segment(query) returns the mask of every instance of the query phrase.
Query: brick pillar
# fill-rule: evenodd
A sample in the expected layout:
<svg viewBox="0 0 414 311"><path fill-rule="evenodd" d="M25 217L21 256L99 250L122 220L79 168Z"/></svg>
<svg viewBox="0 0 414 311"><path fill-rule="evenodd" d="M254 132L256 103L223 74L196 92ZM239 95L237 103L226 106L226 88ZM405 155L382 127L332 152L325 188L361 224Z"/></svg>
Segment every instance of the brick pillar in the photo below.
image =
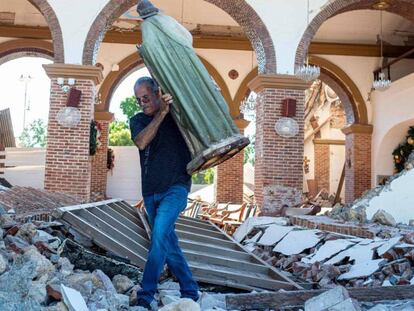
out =
<svg viewBox="0 0 414 311"><path fill-rule="evenodd" d="M5 169L5 160L6 158L5 145L3 144L1 134L0 135L0 169L0 177L4 177Z"/></svg>
<svg viewBox="0 0 414 311"><path fill-rule="evenodd" d="M244 179L243 172L244 152L242 151L230 159L217 166L215 180L215 198L216 202L223 203L230 202L236 204L241 204L243 201L243 191ZM234 121L242 134L249 123L249 122L243 119L239 119Z"/></svg>
<svg viewBox="0 0 414 311"><path fill-rule="evenodd" d="M347 127L342 130L346 137L346 153L345 176L345 203L350 203L362 195L367 190L371 188L371 142L373 129L372 125L353 124L353 125Z"/></svg>
<svg viewBox="0 0 414 311"><path fill-rule="evenodd" d="M305 91L310 85L292 76L282 75L258 75L249 85L250 89L258 94L256 106L256 149L255 172L255 198L257 203L261 208L260 215L275 215L285 205L290 206L300 204L303 190L303 167L304 145L304 111ZM282 117L282 101L286 98L292 98L297 101L296 114L294 118L299 124L299 133L294 138L283 138L275 133L275 122Z"/></svg>
<svg viewBox="0 0 414 311"><path fill-rule="evenodd" d="M44 65L45 71L51 79L51 86L50 105L48 129L48 138L46 155L45 178L45 190L67 193L76 196L86 201L90 201L91 181L91 161L89 155L90 122L93 118L94 103L95 95L95 87L102 79L102 72L99 68L92 66L71 65L65 64L53 64L49 65ZM77 126L71 128L62 126L57 122L56 117L60 109L66 107L67 96L57 83L57 77L68 78L76 78L75 88L82 91L80 102L78 108L81 115L81 120Z"/></svg>
<svg viewBox="0 0 414 311"><path fill-rule="evenodd" d="M314 178L317 184L318 193L322 189L326 189L329 193L330 187L330 144L324 144L318 143L318 140L314 140Z"/></svg>
<svg viewBox="0 0 414 311"><path fill-rule="evenodd" d="M91 190L91 201L95 201L104 200L106 197L106 190L108 169L107 168L107 155L109 139L109 125L113 119L113 114L108 112L95 112L94 116L94 120L99 124L101 130L100 131L101 136L100 136L99 140L101 144L97 150L96 154L92 157Z"/></svg>

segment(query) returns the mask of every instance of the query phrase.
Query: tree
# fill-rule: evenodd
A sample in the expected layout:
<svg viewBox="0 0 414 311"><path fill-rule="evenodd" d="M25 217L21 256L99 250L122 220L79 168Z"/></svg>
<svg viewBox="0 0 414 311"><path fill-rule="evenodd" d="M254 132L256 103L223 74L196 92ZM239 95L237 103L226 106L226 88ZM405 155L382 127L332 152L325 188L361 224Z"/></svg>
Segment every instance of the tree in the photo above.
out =
<svg viewBox="0 0 414 311"><path fill-rule="evenodd" d="M142 111L142 108L138 105L137 100L135 96L125 98L120 104L120 107L123 113L128 119L128 120L134 116L137 113Z"/></svg>
<svg viewBox="0 0 414 311"><path fill-rule="evenodd" d="M41 119L35 119L29 126L25 128L19 138L20 142L23 147L45 147L46 145L47 140L46 133L47 129L46 128L47 126L45 122Z"/></svg>
<svg viewBox="0 0 414 311"><path fill-rule="evenodd" d="M251 142L244 150L244 164L249 163L253 165L254 167L255 161L255 135L251 135L253 136L249 136L249 138Z"/></svg>
<svg viewBox="0 0 414 311"><path fill-rule="evenodd" d="M131 139L130 131L127 122L123 121L118 121L116 120L110 124L109 131L109 145L112 146L132 146L134 145L132 140Z"/></svg>
<svg viewBox="0 0 414 311"><path fill-rule="evenodd" d="M192 182L195 184L213 184L214 180L214 168L210 168L206 170L192 175Z"/></svg>

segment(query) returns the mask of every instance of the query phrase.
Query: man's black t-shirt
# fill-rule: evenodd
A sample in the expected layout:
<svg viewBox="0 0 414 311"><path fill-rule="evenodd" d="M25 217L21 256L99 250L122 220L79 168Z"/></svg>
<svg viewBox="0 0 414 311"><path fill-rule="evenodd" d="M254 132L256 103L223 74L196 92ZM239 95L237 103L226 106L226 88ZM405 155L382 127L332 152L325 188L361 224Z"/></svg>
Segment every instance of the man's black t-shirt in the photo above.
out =
<svg viewBox="0 0 414 311"><path fill-rule="evenodd" d="M170 114L167 114L161 124L155 137L145 149L139 151L140 156L142 187L142 194L145 196L166 191L170 187L174 185L184 185L189 192L191 185L191 176L186 173L186 165L191 161L191 156L188 148L178 128ZM145 115L144 113L139 113L130 119L130 124L131 136L133 140L152 121L153 117Z"/></svg>

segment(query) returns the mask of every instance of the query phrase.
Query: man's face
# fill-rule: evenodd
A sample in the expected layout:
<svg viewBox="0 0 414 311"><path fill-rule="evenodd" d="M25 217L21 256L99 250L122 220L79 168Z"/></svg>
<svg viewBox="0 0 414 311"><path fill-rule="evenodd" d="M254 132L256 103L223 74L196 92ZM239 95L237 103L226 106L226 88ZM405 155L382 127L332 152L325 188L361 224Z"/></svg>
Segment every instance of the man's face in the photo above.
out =
<svg viewBox="0 0 414 311"><path fill-rule="evenodd" d="M149 115L147 116L152 116L156 114L160 108L160 96L158 92L156 93L153 92L150 86L146 85L147 84L143 84L139 86L134 90L134 91L139 105L142 107L144 114Z"/></svg>

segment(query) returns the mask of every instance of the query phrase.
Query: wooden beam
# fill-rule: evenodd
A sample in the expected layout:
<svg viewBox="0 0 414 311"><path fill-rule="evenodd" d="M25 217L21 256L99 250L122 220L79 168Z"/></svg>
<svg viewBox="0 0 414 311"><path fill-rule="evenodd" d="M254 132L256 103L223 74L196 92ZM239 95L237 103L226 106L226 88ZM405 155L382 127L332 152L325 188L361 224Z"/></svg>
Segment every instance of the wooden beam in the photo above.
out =
<svg viewBox="0 0 414 311"><path fill-rule="evenodd" d="M226 295L226 304L227 310L237 309L240 310L259 310L271 308L271 309L288 308L299 308L303 307L305 302L309 299L319 295L327 290L301 290L299 291L295 291L273 292L248 294L230 295ZM349 288L347 289L351 297L359 301L368 302L375 302L387 300L397 300L414 299L414 286L396 286L373 288Z"/></svg>
<svg viewBox="0 0 414 311"><path fill-rule="evenodd" d="M376 57L380 57L380 49L378 45L362 44L352 44L329 42L312 42L309 48L309 54L334 55ZM236 50L252 50L250 41L245 37L215 36L194 35L193 38L195 48ZM0 37L21 38L34 39L51 40L51 34L48 27L38 27L14 25L2 25L0 28ZM142 41L141 31L120 32L118 31L108 31L105 36L103 42L107 43L128 44L136 44ZM413 48L412 46L392 46L384 45L384 57L395 58L399 57ZM414 58L413 54L408 58Z"/></svg>

